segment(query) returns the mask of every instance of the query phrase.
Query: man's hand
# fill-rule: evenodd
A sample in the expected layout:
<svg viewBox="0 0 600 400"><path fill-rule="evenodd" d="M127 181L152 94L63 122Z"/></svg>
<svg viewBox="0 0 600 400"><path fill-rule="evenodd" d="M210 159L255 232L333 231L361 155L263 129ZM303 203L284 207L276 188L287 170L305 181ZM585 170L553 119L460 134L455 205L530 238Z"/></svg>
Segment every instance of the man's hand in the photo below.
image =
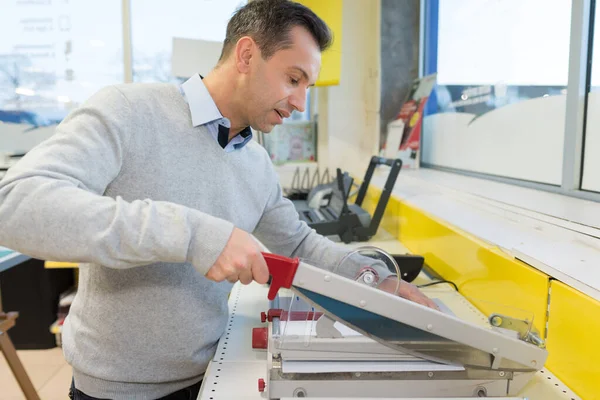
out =
<svg viewBox="0 0 600 400"><path fill-rule="evenodd" d="M399 289L397 294L401 297L439 311L439 307L430 299L425 295L414 285L408 282L404 281L400 281ZM397 281L397 277L386 278L378 287L380 289L393 294L396 289Z"/></svg>
<svg viewBox="0 0 600 400"><path fill-rule="evenodd" d="M235 227L225 247L213 266L209 270L205 276L209 279L218 282L225 280L225 279L234 284L238 280L243 284L247 285L254 280L262 285L268 281L269 275L267 266L259 246L248 233Z"/></svg>

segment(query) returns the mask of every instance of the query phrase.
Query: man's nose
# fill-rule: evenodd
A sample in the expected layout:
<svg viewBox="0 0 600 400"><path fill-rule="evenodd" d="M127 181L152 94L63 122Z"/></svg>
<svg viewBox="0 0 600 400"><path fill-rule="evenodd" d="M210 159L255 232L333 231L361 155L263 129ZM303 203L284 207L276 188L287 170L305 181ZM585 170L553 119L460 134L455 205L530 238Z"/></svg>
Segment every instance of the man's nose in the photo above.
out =
<svg viewBox="0 0 600 400"><path fill-rule="evenodd" d="M300 112L304 112L306 107L306 97L307 89L304 89L300 88L299 90L295 92L291 97L290 95L290 104L292 107Z"/></svg>

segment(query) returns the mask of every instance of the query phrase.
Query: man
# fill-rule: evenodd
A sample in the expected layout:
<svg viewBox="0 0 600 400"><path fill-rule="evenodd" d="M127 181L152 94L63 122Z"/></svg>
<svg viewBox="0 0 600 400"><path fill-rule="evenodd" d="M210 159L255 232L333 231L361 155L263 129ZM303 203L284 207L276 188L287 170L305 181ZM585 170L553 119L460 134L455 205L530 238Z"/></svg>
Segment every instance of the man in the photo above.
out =
<svg viewBox="0 0 600 400"><path fill-rule="evenodd" d="M266 283L269 272L251 233L275 253L318 260L323 267L333 267L347 251L318 235L300 220L291 203L283 198L276 173L265 150L252 140L250 127L268 133L294 110L303 111L307 87L313 85L320 69L321 53L332 41L325 23L307 8L286 0L265 0L251 2L239 10L229 22L220 62L205 78L195 75L180 87L167 84L129 84L104 88L61 122L54 136L29 152L0 182L0 244L38 258L80 262L79 290L63 328L63 351L74 372L72 395L75 399L106 398L123 399L196 398L202 377L228 319L227 297L234 281ZM403 283L400 295L434 308L434 304L410 284Z"/></svg>

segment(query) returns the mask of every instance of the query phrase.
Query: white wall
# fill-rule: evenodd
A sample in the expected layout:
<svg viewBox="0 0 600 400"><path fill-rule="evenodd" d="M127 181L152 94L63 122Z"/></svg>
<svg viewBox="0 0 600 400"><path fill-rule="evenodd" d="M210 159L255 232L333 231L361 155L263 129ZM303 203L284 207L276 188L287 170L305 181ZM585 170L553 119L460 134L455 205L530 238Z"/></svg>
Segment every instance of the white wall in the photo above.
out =
<svg viewBox="0 0 600 400"><path fill-rule="evenodd" d="M341 77L339 86L318 88L319 137L318 148L319 168L328 167L334 171L338 167L348 171L354 176L362 178L367 167L371 156L377 154L379 143L380 79L380 15L381 5L380 0L343 0L343 11Z"/></svg>

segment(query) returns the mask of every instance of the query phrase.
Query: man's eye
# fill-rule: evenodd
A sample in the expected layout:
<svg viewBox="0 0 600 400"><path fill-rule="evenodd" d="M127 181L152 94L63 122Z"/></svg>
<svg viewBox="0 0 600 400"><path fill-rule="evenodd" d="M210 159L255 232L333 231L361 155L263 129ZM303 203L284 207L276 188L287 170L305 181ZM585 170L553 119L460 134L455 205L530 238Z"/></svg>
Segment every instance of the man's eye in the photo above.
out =
<svg viewBox="0 0 600 400"><path fill-rule="evenodd" d="M296 85L299 83L299 80L292 78L290 78L290 80L291 84Z"/></svg>

